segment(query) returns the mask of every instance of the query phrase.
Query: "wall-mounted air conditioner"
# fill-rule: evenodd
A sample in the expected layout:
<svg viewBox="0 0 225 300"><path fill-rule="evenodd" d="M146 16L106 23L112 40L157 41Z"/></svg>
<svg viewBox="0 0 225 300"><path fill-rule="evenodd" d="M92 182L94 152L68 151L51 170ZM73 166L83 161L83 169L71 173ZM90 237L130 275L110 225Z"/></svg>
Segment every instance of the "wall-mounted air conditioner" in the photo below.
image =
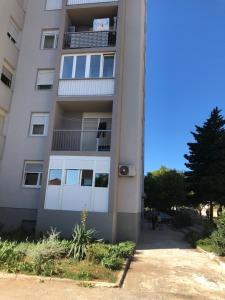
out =
<svg viewBox="0 0 225 300"><path fill-rule="evenodd" d="M134 165L121 164L119 167L119 176L122 177L135 177L136 175L136 169Z"/></svg>

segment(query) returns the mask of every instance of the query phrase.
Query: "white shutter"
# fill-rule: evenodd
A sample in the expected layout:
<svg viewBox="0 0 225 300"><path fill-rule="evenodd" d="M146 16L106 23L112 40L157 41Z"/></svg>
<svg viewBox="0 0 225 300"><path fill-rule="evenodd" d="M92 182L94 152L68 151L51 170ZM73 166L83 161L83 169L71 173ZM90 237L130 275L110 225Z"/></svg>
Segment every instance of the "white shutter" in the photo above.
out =
<svg viewBox="0 0 225 300"><path fill-rule="evenodd" d="M46 10L53 10L62 9L62 0L47 0L46 3Z"/></svg>
<svg viewBox="0 0 225 300"><path fill-rule="evenodd" d="M44 125L44 131L43 136L47 136L48 129L49 115L50 114L33 113L31 119L30 134L32 137L33 133L33 126L36 125Z"/></svg>
<svg viewBox="0 0 225 300"><path fill-rule="evenodd" d="M8 32L9 32L11 36L16 42L17 44L19 41L19 31L17 27L14 23L12 19L11 19L9 24L9 28Z"/></svg>
<svg viewBox="0 0 225 300"><path fill-rule="evenodd" d="M39 70L38 73L37 79L37 83L38 87L40 85L53 85L54 81L54 79L55 71L53 70Z"/></svg>

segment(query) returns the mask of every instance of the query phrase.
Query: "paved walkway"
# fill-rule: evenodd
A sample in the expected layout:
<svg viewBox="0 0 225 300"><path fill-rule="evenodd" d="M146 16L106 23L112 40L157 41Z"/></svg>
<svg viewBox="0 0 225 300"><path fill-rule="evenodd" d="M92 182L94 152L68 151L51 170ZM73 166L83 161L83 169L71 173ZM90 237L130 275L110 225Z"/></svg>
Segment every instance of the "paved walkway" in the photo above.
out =
<svg viewBox="0 0 225 300"><path fill-rule="evenodd" d="M24 281L5 279L0 281L0 300L24 299L59 300L87 300L93 299L122 300L165 300L187 299L206 300L218 300L225 299L225 272L221 270L217 264L208 259L206 255L189 248L188 244L183 241L181 233L172 230L166 226L164 226L154 232L150 229L147 223L139 245L139 249L127 277L123 289L87 288L81 288L71 283L59 282L46 282L42 283L35 280Z"/></svg>

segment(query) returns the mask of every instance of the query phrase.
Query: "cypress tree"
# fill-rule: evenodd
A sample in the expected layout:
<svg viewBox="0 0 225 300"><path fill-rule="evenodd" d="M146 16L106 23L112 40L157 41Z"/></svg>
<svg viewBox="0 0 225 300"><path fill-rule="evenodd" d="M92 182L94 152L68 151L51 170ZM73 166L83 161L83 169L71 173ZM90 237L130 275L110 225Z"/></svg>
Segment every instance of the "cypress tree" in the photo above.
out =
<svg viewBox="0 0 225 300"><path fill-rule="evenodd" d="M195 141L191 143L188 143L189 150L189 154L184 156L187 161L186 166L190 171L185 172L185 179L187 183L189 191L193 193L195 201L196 203L196 198L199 204L206 203L210 203L210 218L213 219L213 203L218 203L224 206L225 200L225 127L225 121L220 110L216 107L211 113L210 117L205 122L203 126L195 126L196 131L192 133Z"/></svg>

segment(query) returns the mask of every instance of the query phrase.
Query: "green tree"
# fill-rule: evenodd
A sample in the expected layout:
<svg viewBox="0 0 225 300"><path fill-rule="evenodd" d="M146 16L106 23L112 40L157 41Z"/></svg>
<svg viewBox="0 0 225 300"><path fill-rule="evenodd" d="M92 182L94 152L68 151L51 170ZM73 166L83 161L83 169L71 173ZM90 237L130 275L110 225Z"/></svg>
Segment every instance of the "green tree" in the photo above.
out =
<svg viewBox="0 0 225 300"><path fill-rule="evenodd" d="M162 167L158 170L147 174L145 178L145 187L146 201L145 206L153 207L159 210L170 210L174 206L179 206L185 204L186 195L186 191L185 186L184 177L183 173L177 172L179 171L169 169L165 167Z"/></svg>
<svg viewBox="0 0 225 300"><path fill-rule="evenodd" d="M185 177L189 192L193 192L193 197L194 203L210 203L210 217L213 218L213 202L224 204L225 196L225 128L224 130L225 121L219 109L215 108L211 113L210 117L206 120L202 127L196 126L196 131L192 133L195 141L191 143L188 143L189 150L189 154L184 156L187 161L186 166L190 171L185 172Z"/></svg>

